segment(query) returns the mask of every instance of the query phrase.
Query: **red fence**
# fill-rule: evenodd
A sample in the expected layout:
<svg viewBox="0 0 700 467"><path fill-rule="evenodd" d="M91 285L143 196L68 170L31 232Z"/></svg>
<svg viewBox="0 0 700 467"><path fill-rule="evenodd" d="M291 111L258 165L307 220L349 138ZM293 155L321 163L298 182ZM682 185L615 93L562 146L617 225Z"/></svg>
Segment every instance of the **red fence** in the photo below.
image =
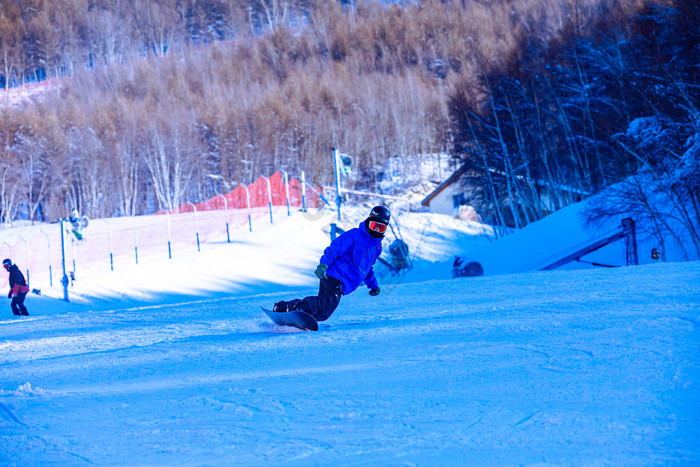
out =
<svg viewBox="0 0 700 467"><path fill-rule="evenodd" d="M288 199L290 207L302 207L304 192L306 196L306 205L310 207L317 207L321 201L319 195L319 191L304 188L301 182L294 178L284 176L281 171L278 171L270 177L261 177L248 187L240 186L225 195L219 195L200 203L186 203L169 211L172 214L177 213L194 212L193 205L199 211L205 211L231 209L244 209L258 207L267 207L270 202L274 206L286 206ZM159 210L159 214L165 213Z"/></svg>

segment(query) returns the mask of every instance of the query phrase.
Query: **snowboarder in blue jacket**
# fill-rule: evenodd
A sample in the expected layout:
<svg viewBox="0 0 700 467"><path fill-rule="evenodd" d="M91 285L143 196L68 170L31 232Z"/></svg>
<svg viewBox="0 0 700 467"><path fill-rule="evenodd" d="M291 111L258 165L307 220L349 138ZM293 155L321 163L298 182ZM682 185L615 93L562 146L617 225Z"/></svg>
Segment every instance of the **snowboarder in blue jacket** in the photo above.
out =
<svg viewBox="0 0 700 467"><path fill-rule="evenodd" d="M318 321L327 320L336 309L343 294L347 295L354 291L364 282L369 289L369 295L376 296L381 292L372 268L382 251L382 243L390 218L390 212L385 206L376 206L371 211L369 217L358 226L337 237L325 250L314 273L320 280L318 295L289 301L282 301L275 304L273 310L279 312L285 312L299 310L311 314Z"/></svg>

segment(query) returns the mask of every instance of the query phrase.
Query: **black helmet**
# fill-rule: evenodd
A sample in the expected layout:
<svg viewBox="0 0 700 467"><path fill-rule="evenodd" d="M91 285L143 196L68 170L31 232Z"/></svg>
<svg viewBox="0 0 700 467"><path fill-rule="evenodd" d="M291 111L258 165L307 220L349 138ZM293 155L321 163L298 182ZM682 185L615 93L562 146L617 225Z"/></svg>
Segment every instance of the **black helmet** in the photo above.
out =
<svg viewBox="0 0 700 467"><path fill-rule="evenodd" d="M376 206L371 211L369 216L365 221L365 226L369 235L375 238L383 238L385 235L387 226L390 219L390 212L385 206Z"/></svg>
<svg viewBox="0 0 700 467"><path fill-rule="evenodd" d="M368 219L386 224L388 224L390 220L391 214L388 208L381 206L375 206L371 211Z"/></svg>
<svg viewBox="0 0 700 467"><path fill-rule="evenodd" d="M8 258L7 258L3 260L3 266L5 269L9 269L12 265L12 261Z"/></svg>

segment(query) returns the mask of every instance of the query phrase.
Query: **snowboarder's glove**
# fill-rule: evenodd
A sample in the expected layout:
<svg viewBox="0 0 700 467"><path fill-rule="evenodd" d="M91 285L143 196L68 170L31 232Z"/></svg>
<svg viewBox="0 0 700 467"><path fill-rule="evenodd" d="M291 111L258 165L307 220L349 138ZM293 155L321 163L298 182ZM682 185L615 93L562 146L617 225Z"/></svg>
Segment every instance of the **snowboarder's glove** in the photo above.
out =
<svg viewBox="0 0 700 467"><path fill-rule="evenodd" d="M380 289L377 285L377 287L370 290L369 293L371 296L375 296L379 295L380 291Z"/></svg>
<svg viewBox="0 0 700 467"><path fill-rule="evenodd" d="M326 274L326 270L327 270L329 266L325 264L321 263L322 264L319 264L314 272L315 275L320 279L325 279L327 278Z"/></svg>
<svg viewBox="0 0 700 467"><path fill-rule="evenodd" d="M12 298L12 290L10 290L8 294L8 298Z"/></svg>

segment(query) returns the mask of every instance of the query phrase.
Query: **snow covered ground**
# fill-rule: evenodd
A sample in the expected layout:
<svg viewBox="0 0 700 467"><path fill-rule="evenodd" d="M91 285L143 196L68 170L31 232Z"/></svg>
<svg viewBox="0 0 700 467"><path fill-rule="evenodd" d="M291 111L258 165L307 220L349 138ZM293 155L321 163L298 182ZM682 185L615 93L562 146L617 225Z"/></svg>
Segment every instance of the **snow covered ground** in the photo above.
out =
<svg viewBox="0 0 700 467"><path fill-rule="evenodd" d="M36 83L31 83L11 88L0 87L0 107L18 106L40 96L48 91L60 89L61 85L61 78L52 78Z"/></svg>
<svg viewBox="0 0 700 467"><path fill-rule="evenodd" d="M405 213L399 218L417 267L408 276L381 278L382 294L371 298L363 288L344 298L337 312L313 334L274 326L259 309L277 300L312 294L317 283L312 272L328 239L329 213L315 218L299 213L249 233L246 227L232 232L232 243L212 238L199 252L180 253L172 260L151 260L112 272L101 267L83 272L70 292L72 303L63 302L56 287L28 297L29 317L13 317L8 308L0 316L0 465L310 465L510 465L519 464L612 465L697 465L700 455L700 262L666 263L614 269L563 270L449 279L452 256L491 248L486 228L441 216ZM364 208L347 210L348 228L364 216Z"/></svg>

